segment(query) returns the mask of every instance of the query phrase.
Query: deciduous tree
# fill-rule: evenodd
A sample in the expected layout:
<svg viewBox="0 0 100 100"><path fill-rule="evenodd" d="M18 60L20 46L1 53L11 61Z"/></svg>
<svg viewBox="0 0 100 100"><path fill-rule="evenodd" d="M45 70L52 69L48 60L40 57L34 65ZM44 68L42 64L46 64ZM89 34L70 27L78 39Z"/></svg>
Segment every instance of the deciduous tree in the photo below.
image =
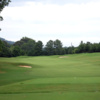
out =
<svg viewBox="0 0 100 100"><path fill-rule="evenodd" d="M50 40L49 40L46 45L45 48L45 49L47 53L47 55L53 55L54 53L54 41Z"/></svg>
<svg viewBox="0 0 100 100"><path fill-rule="evenodd" d="M54 46L55 54L57 55L61 55L62 53L62 42L61 41L57 39L57 40L54 41Z"/></svg>
<svg viewBox="0 0 100 100"><path fill-rule="evenodd" d="M11 0L0 0L0 14L1 12L2 11L4 7L9 5L9 2L11 2ZM4 20L3 19L2 15L1 17L0 15L0 21ZM0 30L1 30L1 29L0 28Z"/></svg>

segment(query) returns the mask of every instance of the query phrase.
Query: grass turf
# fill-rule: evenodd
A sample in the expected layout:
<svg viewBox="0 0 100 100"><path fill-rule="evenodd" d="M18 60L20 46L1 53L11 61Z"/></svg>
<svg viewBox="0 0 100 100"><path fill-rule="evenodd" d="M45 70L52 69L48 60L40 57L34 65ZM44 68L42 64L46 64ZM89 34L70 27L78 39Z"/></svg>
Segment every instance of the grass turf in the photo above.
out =
<svg viewBox="0 0 100 100"><path fill-rule="evenodd" d="M99 100L100 98L100 53L90 53L92 54L85 53L87 54L82 54L66 55L63 57L58 56L60 55L54 56L49 56L29 57L25 57L5 58L0 58L0 100L22 100L20 99L29 100L34 100L32 99L39 100L52 100L50 99L57 100L66 100L64 99L73 100ZM33 67L31 69L18 67L21 65L28 65Z"/></svg>

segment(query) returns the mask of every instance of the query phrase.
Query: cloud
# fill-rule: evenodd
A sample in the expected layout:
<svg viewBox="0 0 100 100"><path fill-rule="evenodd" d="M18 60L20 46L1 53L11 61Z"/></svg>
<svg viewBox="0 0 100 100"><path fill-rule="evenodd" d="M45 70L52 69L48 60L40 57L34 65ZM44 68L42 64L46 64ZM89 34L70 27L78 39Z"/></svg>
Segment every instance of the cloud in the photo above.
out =
<svg viewBox="0 0 100 100"><path fill-rule="evenodd" d="M100 6L100 2L87 2L86 4L84 3L78 3L81 1L77 0L57 0L59 1L51 0L46 0L47 3L45 5L45 1L41 0L41 2L38 0L33 0L31 1L29 0L25 2L23 0L23 5L17 6L10 6L4 9L3 13L2 11L2 17L3 15L5 20L2 23L2 33L4 33L0 36L8 38L12 40L17 40L24 36L27 36L33 38L37 40L41 40L46 41L50 39L55 39L57 38L62 40L63 43L63 40L65 45L66 43L65 41L69 42L67 43L74 42L76 46L76 44L79 43L80 39L87 40L96 41L96 37L100 37L99 32L100 34L100 16L99 12ZM60 5L60 2L65 2L64 5ZM86 0L83 1L86 2ZM95 0L91 0L93 1Z"/></svg>
<svg viewBox="0 0 100 100"><path fill-rule="evenodd" d="M52 4L63 5L71 3L72 5L72 3L75 4L87 3L92 2L98 2L100 0L21 0L19 3L18 0L13 0L15 1L12 0L12 2L16 2L17 4L21 5L21 2L26 2L24 1L29 2L33 2L45 4Z"/></svg>

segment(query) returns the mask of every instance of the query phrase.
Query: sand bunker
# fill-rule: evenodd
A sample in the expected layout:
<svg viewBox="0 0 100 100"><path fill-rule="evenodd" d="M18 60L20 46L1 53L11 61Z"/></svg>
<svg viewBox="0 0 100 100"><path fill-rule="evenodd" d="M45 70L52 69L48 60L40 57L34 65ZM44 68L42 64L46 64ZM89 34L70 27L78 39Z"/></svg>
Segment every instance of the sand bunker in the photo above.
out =
<svg viewBox="0 0 100 100"><path fill-rule="evenodd" d="M68 56L61 56L58 58L68 58Z"/></svg>
<svg viewBox="0 0 100 100"><path fill-rule="evenodd" d="M18 67L30 68L31 68L33 67L25 65L21 65Z"/></svg>

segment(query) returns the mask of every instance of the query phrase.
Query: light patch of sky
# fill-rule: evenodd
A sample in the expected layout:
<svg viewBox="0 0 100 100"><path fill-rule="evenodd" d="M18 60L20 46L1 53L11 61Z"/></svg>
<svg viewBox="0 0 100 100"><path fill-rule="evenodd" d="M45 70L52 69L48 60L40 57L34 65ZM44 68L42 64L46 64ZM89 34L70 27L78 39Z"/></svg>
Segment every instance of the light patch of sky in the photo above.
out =
<svg viewBox="0 0 100 100"><path fill-rule="evenodd" d="M72 42L75 46L79 45L79 44L82 39L85 43L87 41L94 42L100 42L99 37L100 39L100 15L99 11L100 7L100 2L98 1L95 2L92 0L92 2L78 3L72 3L75 1L71 0L71 2L69 3L65 3L60 5L61 0L60 1L58 0L58 2L54 0L54 1L51 0L51 2L47 0L47 2L45 2L42 0L41 1L43 2L37 2L34 0L34 2L30 0L30 1L25 0L27 1L25 2L24 0L20 5L16 6L16 5L12 3L11 6L6 7L3 11L2 13L1 13L5 20L2 22L0 24L2 24L1 26L2 30L0 33L0 37L3 37L9 40L11 40L16 41L25 36L35 39L35 40L39 40L43 41L44 44L51 39L52 40L59 39L63 42L64 46L69 46ZM62 0L64 1L62 3L66 1ZM76 0L77 2L79 1L77 0Z"/></svg>

